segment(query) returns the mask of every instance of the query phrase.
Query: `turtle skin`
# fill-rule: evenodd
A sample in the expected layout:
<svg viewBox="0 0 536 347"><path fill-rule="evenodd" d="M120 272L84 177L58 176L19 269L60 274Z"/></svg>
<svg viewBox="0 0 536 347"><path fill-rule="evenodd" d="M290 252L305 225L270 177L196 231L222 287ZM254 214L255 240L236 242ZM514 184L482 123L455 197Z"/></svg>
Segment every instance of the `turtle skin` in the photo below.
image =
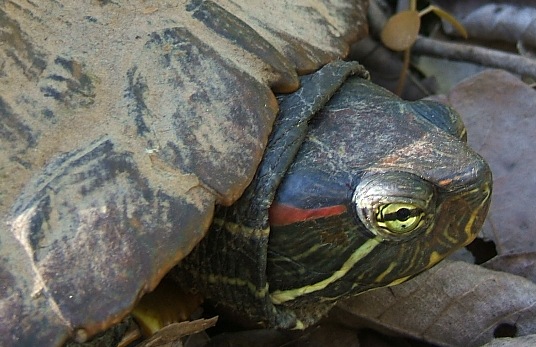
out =
<svg viewBox="0 0 536 347"><path fill-rule="evenodd" d="M366 1L275 1L263 7L260 1L182 1L171 3L127 1L95 1L75 4L69 1L21 2L13 0L0 3L0 178L0 212L2 223L0 235L0 343L4 346L57 346L73 336L82 341L121 320L144 293L153 289L163 276L203 238L211 223L215 204L232 205L250 183L260 161L278 109L273 91L289 92L298 88L298 74L308 73L347 54L350 44L366 33Z"/></svg>

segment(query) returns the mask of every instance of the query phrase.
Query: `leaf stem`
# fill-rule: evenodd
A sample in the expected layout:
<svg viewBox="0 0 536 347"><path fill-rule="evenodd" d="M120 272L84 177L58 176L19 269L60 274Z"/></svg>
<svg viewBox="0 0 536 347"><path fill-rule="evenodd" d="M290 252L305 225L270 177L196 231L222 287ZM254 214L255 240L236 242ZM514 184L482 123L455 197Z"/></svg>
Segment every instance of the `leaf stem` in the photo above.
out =
<svg viewBox="0 0 536 347"><path fill-rule="evenodd" d="M408 68L409 70L410 54L410 50L409 48L405 50L404 49L403 66L400 75L400 76L395 93L399 96L401 96L404 88L407 76Z"/></svg>
<svg viewBox="0 0 536 347"><path fill-rule="evenodd" d="M427 14L433 11L434 9L435 8L431 5L428 6L424 9L419 12L419 17L422 17Z"/></svg>

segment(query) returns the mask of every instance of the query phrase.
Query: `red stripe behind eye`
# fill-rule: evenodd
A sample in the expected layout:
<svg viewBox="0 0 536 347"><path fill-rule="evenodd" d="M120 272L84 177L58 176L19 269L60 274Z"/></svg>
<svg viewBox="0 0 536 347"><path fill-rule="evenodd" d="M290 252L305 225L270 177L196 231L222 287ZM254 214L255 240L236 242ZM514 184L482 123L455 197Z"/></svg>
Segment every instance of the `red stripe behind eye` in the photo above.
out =
<svg viewBox="0 0 536 347"><path fill-rule="evenodd" d="M337 205L314 209L303 209L288 205L274 203L269 210L269 219L270 225L281 226L314 219L343 214L346 210L346 206L342 205Z"/></svg>

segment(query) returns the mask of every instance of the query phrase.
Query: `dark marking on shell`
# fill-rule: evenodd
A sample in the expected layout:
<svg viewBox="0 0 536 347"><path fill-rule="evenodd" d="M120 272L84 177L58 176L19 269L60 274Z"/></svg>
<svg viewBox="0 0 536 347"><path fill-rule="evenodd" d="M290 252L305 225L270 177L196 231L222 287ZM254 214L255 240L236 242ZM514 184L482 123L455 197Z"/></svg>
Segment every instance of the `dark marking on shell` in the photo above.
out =
<svg viewBox="0 0 536 347"><path fill-rule="evenodd" d="M37 142L36 136L36 132L32 130L29 126L22 121L24 118L17 115L6 101L0 95L0 113L2 117L0 124L0 138L6 142L11 142L16 143L17 147L26 149L35 146Z"/></svg>
<svg viewBox="0 0 536 347"><path fill-rule="evenodd" d="M187 10L193 12L193 17L199 20L209 29L228 41L232 42L253 55L258 59L263 61L280 75L280 79L270 86L277 92L287 92L297 87L298 83L297 74L288 72L293 70L287 59L278 51L264 38L243 21L213 2L195 1L187 6Z"/></svg>
<svg viewBox="0 0 536 347"><path fill-rule="evenodd" d="M194 174L224 197L237 188L229 182L234 182L243 187L247 186L242 178L254 173L250 164L251 159L259 161L275 114L273 98L266 87L222 57L213 49L184 28L170 28L159 32L152 33L142 53L157 64L159 69L167 73L162 76L149 76L153 73L148 66L139 66L135 72L136 81L140 81L140 93L151 94L151 87L163 81L170 86L174 103L170 108L171 115L164 111L158 115L143 111L144 105L131 108L138 125L156 124L158 128L154 140L159 143L159 158L186 173ZM165 131L168 141L158 135L158 131ZM211 129L219 128L222 136ZM221 160L223 152L227 158L225 162ZM240 139L241 145L237 146L236 139Z"/></svg>
<svg viewBox="0 0 536 347"><path fill-rule="evenodd" d="M43 54L36 49L32 43L30 38L22 31L19 24L14 20L7 16L5 12L0 8L0 41L8 48L4 50L4 53L16 63L27 78L33 80L37 80L46 67L46 60Z"/></svg>
<svg viewBox="0 0 536 347"><path fill-rule="evenodd" d="M144 100L144 95L147 91L147 87L146 83L141 76L137 75L137 68L133 66L127 73L127 84L128 86L125 92L125 97L132 102L129 103L129 110L128 114L134 117L135 124L137 129L137 135L142 136L150 131L150 130L144 120L144 117L148 116L150 112L147 107Z"/></svg>
<svg viewBox="0 0 536 347"><path fill-rule="evenodd" d="M202 238L204 229L199 225L212 217L208 207L213 205L213 197L208 194L199 196L195 204L188 201L188 196L176 196L151 186L135 162L132 153L116 149L113 139L101 138L85 148L62 155L48 165L43 175L29 185L16 204L12 215L17 216L12 223L16 228L19 240L31 250L33 263L45 285L47 294L60 309L64 318L74 327L84 326L90 333L109 318L110 305L114 304L114 311L126 311L136 299L139 288L145 288L153 277L159 277L158 272L169 268L196 243L190 240ZM97 286L112 300L105 300L80 289ZM168 236L172 225L182 225L184 232L171 240ZM98 253L99 263L93 260ZM171 250L180 250L174 256ZM61 274L62 281L55 280ZM82 309L86 314L78 315Z"/></svg>
<svg viewBox="0 0 536 347"><path fill-rule="evenodd" d="M61 69L52 68L50 73L43 78L40 82L41 86L40 90L42 91L45 97L51 97L67 106L71 108L86 107L93 104L95 96L95 87L89 75L83 72L84 68L82 64L75 60L61 57L57 57L54 61L55 66Z"/></svg>

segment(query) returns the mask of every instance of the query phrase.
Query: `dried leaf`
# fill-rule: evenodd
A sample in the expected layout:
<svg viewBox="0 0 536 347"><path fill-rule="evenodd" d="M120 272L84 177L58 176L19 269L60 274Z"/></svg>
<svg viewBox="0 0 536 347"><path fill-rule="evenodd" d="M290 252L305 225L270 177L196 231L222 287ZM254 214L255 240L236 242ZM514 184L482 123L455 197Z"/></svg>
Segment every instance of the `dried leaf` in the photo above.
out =
<svg viewBox="0 0 536 347"><path fill-rule="evenodd" d="M403 51L412 46L417 37L420 27L420 20L419 13L416 11L406 10L408 11L402 11L392 16L385 25L381 33L381 39L384 45L395 51Z"/></svg>
<svg viewBox="0 0 536 347"><path fill-rule="evenodd" d="M494 41L499 40L514 43L518 41L522 41L532 46L536 46L536 4L531 0L523 0L514 2L475 0L465 1L436 0L431 1L450 13L459 20L466 29L470 37ZM447 27L446 29L449 33L453 31Z"/></svg>
<svg viewBox="0 0 536 347"><path fill-rule="evenodd" d="M146 347L169 346L173 343L179 341L182 337L201 332L215 325L217 321L218 317L214 317L209 319L200 319L192 321L171 324L165 327L160 330L150 338L141 343L138 347Z"/></svg>
<svg viewBox="0 0 536 347"><path fill-rule="evenodd" d="M513 254L499 255L481 265L487 268L495 270L507 272L521 276L533 281L536 282L536 251L528 252Z"/></svg>
<svg viewBox="0 0 536 347"><path fill-rule="evenodd" d="M501 338L495 339L488 343L481 347L519 347L536 346L536 335L529 335L525 336L516 338Z"/></svg>
<svg viewBox="0 0 536 347"><path fill-rule="evenodd" d="M360 328L364 324L382 330L405 335L443 346L478 346L493 339L494 330L502 324L515 326L519 335L536 334L536 284L521 277L505 273L485 269L479 266L460 262L451 262L445 261L434 268L403 284L393 287L376 290L358 296L339 305L334 313L344 324L357 324Z"/></svg>
<svg viewBox="0 0 536 347"><path fill-rule="evenodd" d="M502 70L488 70L461 83L448 94L447 101L462 115L468 129L469 144L488 160L494 176L494 187L491 209L483 229L484 237L494 240L499 255L533 252L536 250L536 215L533 208L536 191L536 153L533 146L536 141L536 118L534 114L536 107L536 92L516 77Z"/></svg>
<svg viewBox="0 0 536 347"><path fill-rule="evenodd" d="M172 323L188 321L193 313L199 308L203 300L200 295L196 295L186 292L175 283L165 278L155 289L155 290L144 295L133 309L131 314L136 321L142 332L145 337L149 337L164 327Z"/></svg>

